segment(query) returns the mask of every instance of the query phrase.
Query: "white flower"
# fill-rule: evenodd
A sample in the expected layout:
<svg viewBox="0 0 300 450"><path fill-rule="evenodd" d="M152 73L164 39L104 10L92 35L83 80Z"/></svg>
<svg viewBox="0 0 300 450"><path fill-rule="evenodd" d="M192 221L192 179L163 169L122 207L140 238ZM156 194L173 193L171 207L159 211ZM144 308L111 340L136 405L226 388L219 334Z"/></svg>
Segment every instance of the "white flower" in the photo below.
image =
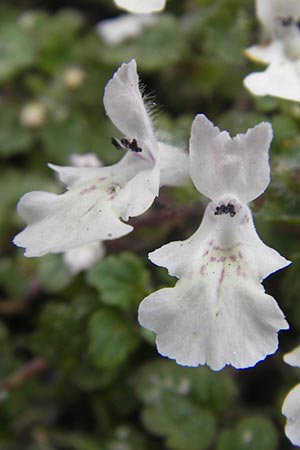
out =
<svg viewBox="0 0 300 450"><path fill-rule="evenodd" d="M45 124L47 112L45 106L41 103L36 101L32 101L25 104L22 108L20 114L20 121L23 127L37 129L41 127Z"/></svg>
<svg viewBox="0 0 300 450"><path fill-rule="evenodd" d="M96 29L98 33L106 43L112 46L117 45L129 38L133 38L137 37L142 34L143 30L148 27L154 25L156 21L156 16L152 15L140 14L125 14L112 19L104 20L97 24Z"/></svg>
<svg viewBox="0 0 300 450"><path fill-rule="evenodd" d="M284 355L284 361L288 364L295 367L300 367L300 346L299 346L295 348L295 349L288 353Z"/></svg>
<svg viewBox="0 0 300 450"><path fill-rule="evenodd" d="M270 95L296 101L300 101L300 4L299 0L257 0L257 15L264 29L268 39L267 45L253 46L246 50L246 55L251 59L267 64L268 66L266 70L262 72L256 72L247 76L244 81L245 86L255 95Z"/></svg>
<svg viewBox="0 0 300 450"><path fill-rule="evenodd" d="M40 256L50 252L54 253L63 252L99 240L114 239L129 233L133 228L121 220L127 221L129 217L140 215L150 207L159 191L160 184L178 185L188 179L187 155L179 149L157 142L153 132L151 122L138 87L138 76L136 70L136 63L133 59L129 64L123 64L108 83L105 90L104 101L106 112L112 121L124 136L124 145L117 140L113 141L118 147L123 145L127 153L117 164L105 167L61 167L50 164L48 165L59 174L61 181L68 186L67 192L58 195L47 192L32 192L24 195L18 205L18 213L29 225L13 239L15 244L26 249L25 256ZM172 158L173 162L171 167L172 175L165 171L166 161ZM171 177L171 183L167 182Z"/></svg>
<svg viewBox="0 0 300 450"><path fill-rule="evenodd" d="M268 148L273 135L270 124L263 123L232 139L227 132L218 130L204 115L198 115L193 122L190 144L190 166L191 176L197 189L212 200L207 207L200 228L187 240L170 243L149 254L151 261L160 266L167 267L170 275L180 278L175 287L162 289L143 299L139 309L139 321L141 325L157 333L157 347L160 354L176 360L178 364L189 366L208 365L214 370L220 370L227 364L239 368L249 367L276 351L278 344L277 331L289 328L283 314L273 298L265 293L261 281L268 275L288 265L288 261L263 243L256 233L250 210L246 204L263 193L269 182Z"/></svg>
<svg viewBox="0 0 300 450"><path fill-rule="evenodd" d="M147 13L158 12L164 9L166 2L166 0L114 0L114 3L120 8L133 13Z"/></svg>
<svg viewBox="0 0 300 450"><path fill-rule="evenodd" d="M285 429L286 435L294 445L300 446L300 384L298 384L289 392L285 399L282 407L282 411L283 415L287 417L287 423ZM284 356L285 362L290 365L296 367L300 367L300 346L299 346Z"/></svg>

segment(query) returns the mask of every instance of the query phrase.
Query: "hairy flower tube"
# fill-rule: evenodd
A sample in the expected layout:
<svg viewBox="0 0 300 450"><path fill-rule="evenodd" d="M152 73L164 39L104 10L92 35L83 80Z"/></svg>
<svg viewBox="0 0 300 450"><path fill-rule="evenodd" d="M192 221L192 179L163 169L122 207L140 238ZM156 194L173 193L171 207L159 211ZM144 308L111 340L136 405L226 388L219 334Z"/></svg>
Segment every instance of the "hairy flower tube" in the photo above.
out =
<svg viewBox="0 0 300 450"><path fill-rule="evenodd" d="M296 101L300 101L300 4L299 0L257 0L256 5L258 19L259 19L267 36L267 44L263 45L255 45L246 50L246 55L251 59L269 65L265 71L252 73L245 78L244 84L251 93L259 96L270 95Z"/></svg>
<svg viewBox="0 0 300 450"><path fill-rule="evenodd" d="M216 371L227 365L244 368L255 365L258 361L275 352L278 346L277 332L281 329L287 329L288 325L282 312L273 298L265 293L261 281L271 273L286 266L290 263L274 250L264 244L257 235L248 203L262 194L269 183L268 149L272 138L271 124L263 123L233 138L225 131L220 132L204 115L198 115L193 122L190 143L190 170L192 179L198 191L211 199L207 207L200 227L188 240L169 243L149 254L149 259L157 265L168 268L169 274L180 279L173 288L165 288L152 293L141 302L139 309L139 321L141 325L157 334L156 342L159 353L175 360L179 364L193 367L206 364Z"/></svg>
<svg viewBox="0 0 300 450"><path fill-rule="evenodd" d="M188 157L182 150L157 141L153 131L150 117L146 109L138 84L136 63L133 59L130 63L123 63L105 88L104 104L107 115L124 136L121 140L116 138L112 139L113 144L121 151L125 151L124 157L115 165L103 167L61 167L49 164L50 168L57 172L62 182L67 185L67 191L59 195L47 192L33 192L25 194L21 199L17 209L19 214L27 223L27 227L15 237L14 242L17 246L24 247L26 256L41 256L47 253L64 252L95 241L115 239L127 234L134 228L124 222L130 217L140 215L149 208L158 194L160 185L178 185L188 180Z"/></svg>
<svg viewBox="0 0 300 450"><path fill-rule="evenodd" d="M282 413L287 419L285 430L286 435L294 445L300 446L300 382L289 392L284 401L282 408ZM300 367L300 345L292 351L285 355L284 358L285 362L290 365L296 367Z"/></svg>
<svg viewBox="0 0 300 450"><path fill-rule="evenodd" d="M134 13L147 13L158 12L164 9L166 2L166 0L114 0L114 2L116 6L127 11Z"/></svg>

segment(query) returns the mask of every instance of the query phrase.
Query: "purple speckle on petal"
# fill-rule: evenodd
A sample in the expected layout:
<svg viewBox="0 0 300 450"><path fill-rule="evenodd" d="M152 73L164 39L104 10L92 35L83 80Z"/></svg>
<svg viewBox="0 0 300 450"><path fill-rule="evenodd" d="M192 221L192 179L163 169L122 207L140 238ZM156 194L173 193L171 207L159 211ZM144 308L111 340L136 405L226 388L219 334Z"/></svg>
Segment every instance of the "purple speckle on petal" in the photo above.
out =
<svg viewBox="0 0 300 450"><path fill-rule="evenodd" d="M83 189L80 191L80 195L83 195L91 192L97 189L97 188L94 184L90 186L90 187Z"/></svg>

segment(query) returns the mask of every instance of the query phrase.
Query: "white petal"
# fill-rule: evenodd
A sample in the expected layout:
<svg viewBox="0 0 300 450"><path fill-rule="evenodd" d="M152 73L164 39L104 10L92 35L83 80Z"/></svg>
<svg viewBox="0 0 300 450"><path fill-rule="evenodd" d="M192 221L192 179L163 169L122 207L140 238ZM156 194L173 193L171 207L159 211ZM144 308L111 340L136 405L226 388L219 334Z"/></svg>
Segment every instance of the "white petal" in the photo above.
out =
<svg viewBox="0 0 300 450"><path fill-rule="evenodd" d="M287 17L293 17L296 19L300 17L300 4L299 0L256 0L256 9L257 15L259 19L266 29L270 31L273 29L276 18Z"/></svg>
<svg viewBox="0 0 300 450"><path fill-rule="evenodd" d="M103 258L105 253L105 249L103 243L98 241L96 242L92 242L83 246L76 248L70 250L64 253L64 261L67 266L72 274L77 274L78 272L90 269L96 262Z"/></svg>
<svg viewBox="0 0 300 450"><path fill-rule="evenodd" d="M246 134L239 134L232 139L226 130L221 132L203 115L197 115L192 126L190 145L190 173L196 187L200 192L213 200L220 200L224 194L235 195L243 203L247 203L262 194L269 183L270 172L268 152L272 136L272 129L269 123L261 123L253 128L248 130Z"/></svg>
<svg viewBox="0 0 300 450"><path fill-rule="evenodd" d="M207 284L186 278L179 281L175 288L168 288L158 291L144 299L139 308L139 321L141 325L157 333L157 348L161 354L175 360L180 365L195 366L207 364L214 370L219 370L228 364L240 369L252 366L270 354L274 353L278 346L277 332L288 327L283 315L274 299L270 296L265 294L262 286L256 285L249 280L239 284L239 280L218 292L217 279L214 284Z"/></svg>
<svg viewBox="0 0 300 450"><path fill-rule="evenodd" d="M123 133L125 137L130 138L142 139L149 146L151 151L155 153L157 145L153 135L150 118L146 110L139 88L139 82L135 59L128 63L123 63L106 86L103 100L106 112L116 127Z"/></svg>
<svg viewBox="0 0 300 450"><path fill-rule="evenodd" d="M148 13L161 11L165 6L166 0L114 0L116 5L120 8L135 13Z"/></svg>
<svg viewBox="0 0 300 450"><path fill-rule="evenodd" d="M118 17L101 21L97 26L97 31L102 38L107 44L112 45L117 45L129 38L138 37L143 31L147 27L153 25L156 21L156 16L152 15L134 14L125 14Z"/></svg>
<svg viewBox="0 0 300 450"><path fill-rule="evenodd" d="M283 415L287 417L287 422L285 430L286 435L293 444L300 447L300 384L298 384L290 391L285 399L283 404L282 411Z"/></svg>
<svg viewBox="0 0 300 450"><path fill-rule="evenodd" d="M283 61L285 62L271 64L264 72L256 72L249 75L244 79L244 84L246 87L252 94L260 96L268 95L288 99L286 100L300 101L300 61Z"/></svg>
<svg viewBox="0 0 300 450"><path fill-rule="evenodd" d="M121 217L126 221L130 217L134 217L143 213L151 206L156 196L158 196L159 190L159 185L160 173L158 163L154 168L147 171L146 170L140 173L131 180L127 184L119 195L118 202Z"/></svg>
<svg viewBox="0 0 300 450"><path fill-rule="evenodd" d="M159 142L160 162L160 170L161 176L160 180L161 186L177 186L184 185L190 179L189 172L189 162L188 155L183 149L179 148L163 143Z"/></svg>
<svg viewBox="0 0 300 450"><path fill-rule="evenodd" d="M263 243L256 234L249 207L236 205L236 215L214 215L216 204L211 203L207 208L201 226L191 238L182 242L173 242L149 254L151 261L158 265L167 267L170 274L181 278L174 288L162 289L144 299L139 308L139 320L141 325L157 333L158 351L184 365L196 366L200 364L209 364L213 370L220 370L225 364L230 364L237 368L252 366L258 361L275 352L278 346L277 332L288 327L283 315L274 299L266 294L259 281L267 275L288 265L288 261Z"/></svg>
<svg viewBox="0 0 300 450"><path fill-rule="evenodd" d="M295 348L295 349L284 355L284 361L291 366L300 367L300 346L299 346Z"/></svg>
<svg viewBox="0 0 300 450"><path fill-rule="evenodd" d="M275 40L268 45L256 45L249 48L245 51L246 56L251 60L268 64L281 61L286 59L283 42L279 40Z"/></svg>
<svg viewBox="0 0 300 450"><path fill-rule="evenodd" d="M101 176L103 178L109 176L111 171L110 167L103 167L99 173L99 168L83 167L61 166L54 165L49 163L48 166L53 170L59 175L59 179L69 188L75 187L93 180L96 178Z"/></svg>
<svg viewBox="0 0 300 450"><path fill-rule="evenodd" d="M281 256L278 252L264 244L256 233L250 209L246 206L236 208L237 212L233 218L228 215L214 215L216 204L210 203L207 207L201 224L197 231L187 240L169 243L149 254L150 260L157 265L168 268L169 274L180 278L193 269L194 265L199 265L199 261L202 261L201 267L205 265L211 266L215 264L222 266L225 261L230 267L234 267L259 283L270 274L289 265L290 261Z"/></svg>
<svg viewBox="0 0 300 450"><path fill-rule="evenodd" d="M109 167L97 168L80 168L51 166L59 173L62 180L71 187L65 194L57 195L45 192L32 192L22 197L18 205L18 213L29 225L13 239L15 244L26 248L25 256L39 256L51 252L55 253L65 251L98 240L114 239L122 236L132 231L132 227L123 223L119 219L127 220L129 216L134 216L142 213L149 208L158 193L159 185L159 166L144 160L142 153L129 152L119 163Z"/></svg>
<svg viewBox="0 0 300 450"><path fill-rule="evenodd" d="M94 183L82 188L82 195L78 189L59 195L43 192L32 192L24 195L18 205L18 213L29 225L15 237L14 242L17 246L26 248L25 257L41 256L50 252L54 253L63 252L97 240L114 239L122 236L132 231L132 227L120 221L117 215L108 201L109 194L98 187Z"/></svg>

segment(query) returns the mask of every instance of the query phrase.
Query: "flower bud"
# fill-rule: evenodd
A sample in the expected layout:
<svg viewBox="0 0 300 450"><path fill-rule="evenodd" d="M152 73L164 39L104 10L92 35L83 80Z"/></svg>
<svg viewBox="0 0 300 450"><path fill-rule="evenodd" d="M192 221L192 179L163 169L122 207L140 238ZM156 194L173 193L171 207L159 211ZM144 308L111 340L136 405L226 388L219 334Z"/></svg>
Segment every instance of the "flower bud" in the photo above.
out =
<svg viewBox="0 0 300 450"><path fill-rule="evenodd" d="M63 79L64 85L68 88L72 90L75 90L79 88L83 83L85 79L85 73L81 68L77 67L70 67L65 71L63 75Z"/></svg>
<svg viewBox="0 0 300 450"><path fill-rule="evenodd" d="M20 121L23 126L29 128L38 128L42 127L45 123L46 117L46 110L45 106L41 103L34 101L25 104L22 109L20 115Z"/></svg>

